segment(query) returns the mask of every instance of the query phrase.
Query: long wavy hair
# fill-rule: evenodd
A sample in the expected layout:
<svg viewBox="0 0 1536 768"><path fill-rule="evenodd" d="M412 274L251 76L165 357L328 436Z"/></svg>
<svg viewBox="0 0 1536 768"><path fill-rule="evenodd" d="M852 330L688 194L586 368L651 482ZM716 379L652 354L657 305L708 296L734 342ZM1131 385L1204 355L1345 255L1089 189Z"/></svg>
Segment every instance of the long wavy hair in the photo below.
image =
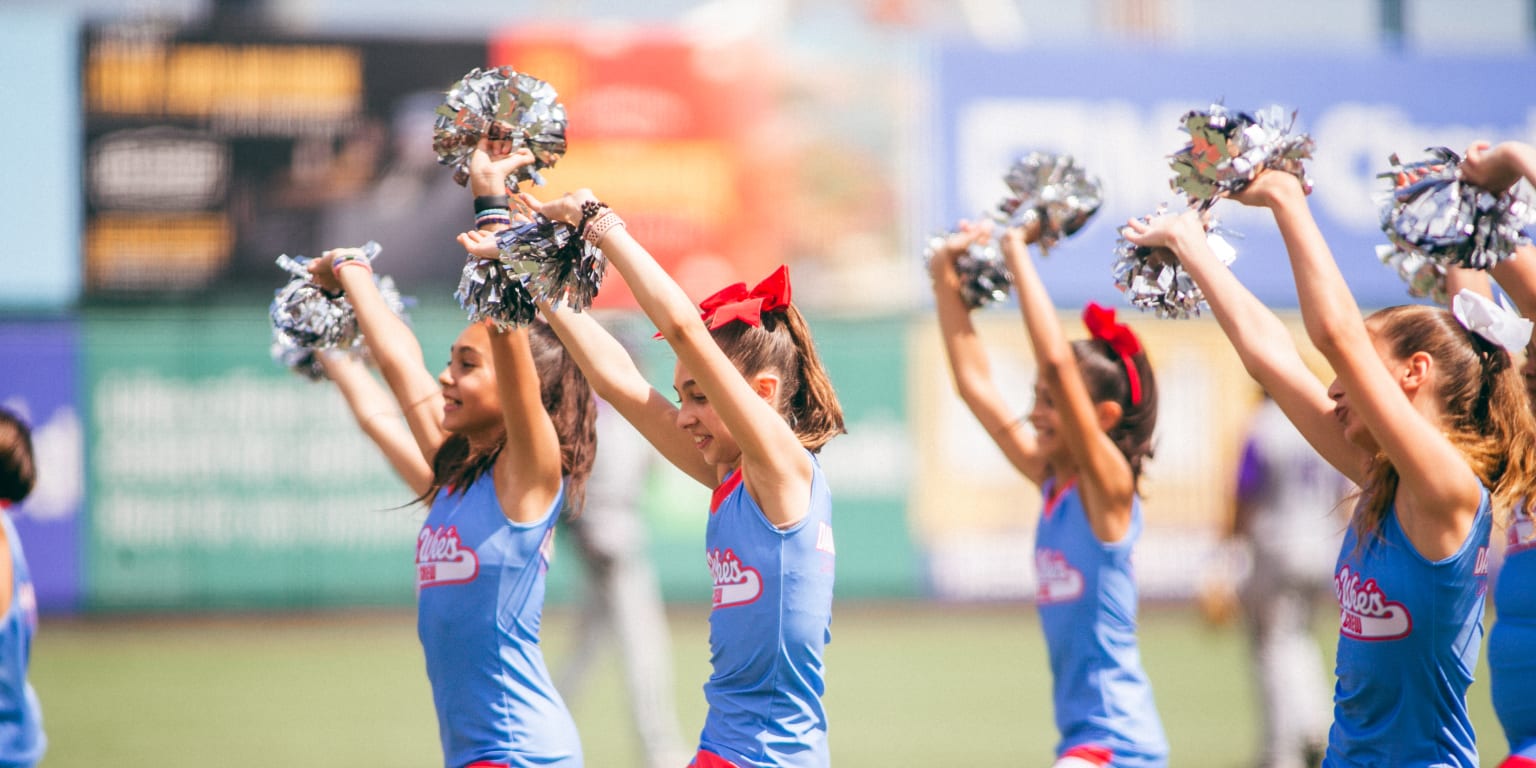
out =
<svg viewBox="0 0 1536 768"><path fill-rule="evenodd" d="M528 326L531 352L540 381L542 403L554 426L559 439L561 455L561 471L566 480L566 508L571 518L579 515L585 501L585 485L590 475L596 449L595 419L596 407L590 385L556 335L545 323L536 322ZM472 450L467 436L452 434L440 447L434 459L432 484L426 492L414 501L430 503L444 487L461 493L490 470L504 447L507 437L504 431L492 444L477 451Z"/></svg>
<svg viewBox="0 0 1536 768"><path fill-rule="evenodd" d="M1422 305L1403 305L1380 310L1366 319L1373 336L1384 341L1393 357L1404 360L1421 351L1433 358L1445 434L1462 453L1469 466L1492 493L1496 509L1509 510L1522 498L1536 498L1536 419L1532 414L1528 397L1510 353L1462 327L1448 309ZM1361 491L1362 499L1350 524L1360 542L1379 536L1384 518L1395 497L1400 478L1397 470L1382 452L1371 459Z"/></svg>

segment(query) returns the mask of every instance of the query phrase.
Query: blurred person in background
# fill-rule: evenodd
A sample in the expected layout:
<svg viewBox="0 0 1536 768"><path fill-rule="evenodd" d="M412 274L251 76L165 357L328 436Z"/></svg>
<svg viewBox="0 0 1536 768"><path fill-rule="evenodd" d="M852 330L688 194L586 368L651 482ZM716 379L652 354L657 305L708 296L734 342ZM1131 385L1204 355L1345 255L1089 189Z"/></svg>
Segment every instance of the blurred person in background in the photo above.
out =
<svg viewBox="0 0 1536 768"><path fill-rule="evenodd" d="M36 482L36 470L30 428L18 415L0 407L0 528L5 538L5 546L0 547L0 766L19 768L37 764L44 755L46 744L38 698L28 679L32 641L37 628L37 610L30 573L17 530L11 519L11 509L29 496Z"/></svg>
<svg viewBox="0 0 1536 768"><path fill-rule="evenodd" d="M602 645L612 638L622 659L631 718L648 768L679 768L689 759L679 731L673 693L672 641L656 570L650 558L641 502L655 456L641 435L605 401L598 399L596 425L599 446L588 488L583 514L564 523L582 563L585 577L580 612L574 634L575 645L555 674L557 688L572 702L581 692Z"/></svg>
<svg viewBox="0 0 1536 768"><path fill-rule="evenodd" d="M1247 563L1246 574L1227 573L1209 584L1224 586L1240 606L1250 639L1249 648L1260 705L1261 733L1258 768L1294 768L1317 765L1325 748L1331 719L1331 697L1323 652L1314 633L1314 620L1323 607L1333 602L1332 566L1342 540L1345 519L1337 513L1351 489L1348 481L1317 454L1271 398L1265 395L1249 421L1240 461L1227 542L1240 549L1237 559Z"/></svg>

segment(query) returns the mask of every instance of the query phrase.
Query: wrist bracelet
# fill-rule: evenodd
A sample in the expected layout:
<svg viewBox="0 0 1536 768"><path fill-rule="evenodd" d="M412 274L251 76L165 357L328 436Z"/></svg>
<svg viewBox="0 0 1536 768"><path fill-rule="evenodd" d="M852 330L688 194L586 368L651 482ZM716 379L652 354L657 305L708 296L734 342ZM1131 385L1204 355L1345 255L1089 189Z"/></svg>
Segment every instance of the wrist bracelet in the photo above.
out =
<svg viewBox="0 0 1536 768"><path fill-rule="evenodd" d="M477 213L476 218L476 227L482 229L489 226L500 225L511 227L510 209L502 208L487 208Z"/></svg>
<svg viewBox="0 0 1536 768"><path fill-rule="evenodd" d="M478 214L485 210L496 209L508 209L510 205L510 196L503 194L501 195L486 195L476 196L474 199L475 212Z"/></svg>
<svg viewBox="0 0 1536 768"><path fill-rule="evenodd" d="M585 241L595 246L600 245L602 238L615 228L627 226L624 220L616 213L611 210L605 210L587 224L581 235Z"/></svg>
<svg viewBox="0 0 1536 768"><path fill-rule="evenodd" d="M355 264L362 266L371 273L372 269L370 261L364 251L357 249L347 249L335 255L332 260L331 268L333 273L337 272L344 266Z"/></svg>

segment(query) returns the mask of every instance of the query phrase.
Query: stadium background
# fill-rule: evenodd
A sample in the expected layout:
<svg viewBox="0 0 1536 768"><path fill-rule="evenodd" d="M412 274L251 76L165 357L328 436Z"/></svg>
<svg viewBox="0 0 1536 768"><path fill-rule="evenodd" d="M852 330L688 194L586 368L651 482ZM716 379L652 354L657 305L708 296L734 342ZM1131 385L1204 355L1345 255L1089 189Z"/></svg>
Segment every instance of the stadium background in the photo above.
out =
<svg viewBox="0 0 1536 768"><path fill-rule="evenodd" d="M1115 224L1171 201L1163 156L1182 144L1178 115L1218 100L1242 109L1281 103L1316 140L1314 210L1363 306L1404 302L1404 284L1375 260L1377 179L1389 155L1479 138L1536 140L1536 1L1314 0L1281 4L1204 0L751 2L516 2L481 8L380 0L0 2L0 322L0 399L33 418L43 473L20 523L45 614L36 663L58 764L127 754L110 733L149 731L145 764L167 765L165 725L132 717L131 669L112 658L139 646L180 649L140 663L154 681L199 645L308 646L309 633L390 637L406 643L397 660L366 667L410 681L411 726L390 730L359 713L366 732L424 735L431 760L429 711L402 610L413 602L408 562L420 513L356 429L332 389L300 380L269 361L266 303L284 278L273 259L376 239L386 248L378 266L418 300L412 320L434 363L464 320L450 296L460 262L449 236L468 225L468 200L430 153L431 111L448 85L471 66L504 62L553 82L570 112L570 151L548 175L548 193L589 185L615 206L695 297L787 262L849 416L849 435L831 443L824 458L838 497L840 630L876 637L930 630L913 654L998 661L1019 674L1044 674L1032 653L1030 540L1037 500L950 394L919 255L928 235L998 199L1007 162L1032 148L1072 153L1106 182L1104 209L1042 268L1059 306L1117 305L1145 338L1163 387L1160 439L1148 482L1148 528L1137 558L1149 614L1148 657L1161 702L1192 697L1190 723L1213 717L1211 702L1237 713L1209 723L1212 730L1251 739L1239 637L1201 634L1186 611L1226 509L1241 426L1256 394L1211 320L1159 321L1124 307L1108 277ZM688 729L702 673L701 489L663 467L643 491L654 555L678 622L680 696ZM1244 233L1235 270L1265 301L1290 316L1295 298L1278 240L1260 216L1222 205L1223 223ZM999 728L1034 717L1036 731L1001 732L981 722L982 757L1048 753L1048 702L1032 693L1021 702L1001 694ZM981 313L998 375L1023 412L1034 373L1015 313ZM972 708L962 672L907 677L940 693L894 690L891 697L945 711ZM281 737L253 722L245 757L328 755L345 765L366 752L268 752L279 743L315 744L323 735ZM577 569L555 567L551 579L553 639ZM603 295L608 317L647 333L617 283ZM1176 718L1168 712L1176 754L1210 756ZM641 347L655 379L666 390L671 358L659 344ZM175 684L195 687L242 666L228 658ZM874 748L862 762L849 736L843 764L908 764ZM294 665L323 678L338 662L327 656ZM1157 647L1189 665L1158 675ZM104 678L122 689L123 701L96 698ZM842 722L881 717L851 703ZM1485 744L1498 736L1480 703Z"/></svg>

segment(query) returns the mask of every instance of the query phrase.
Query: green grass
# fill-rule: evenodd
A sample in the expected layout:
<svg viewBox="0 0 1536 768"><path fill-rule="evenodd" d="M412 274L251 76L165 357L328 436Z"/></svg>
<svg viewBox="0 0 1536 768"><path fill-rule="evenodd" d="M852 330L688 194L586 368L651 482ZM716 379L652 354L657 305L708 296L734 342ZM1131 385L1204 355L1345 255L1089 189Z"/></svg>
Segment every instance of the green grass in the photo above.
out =
<svg viewBox="0 0 1536 768"><path fill-rule="evenodd" d="M51 744L45 768L110 764L118 768L208 766L226 768L313 765L381 768L440 765L434 718L411 614L343 613L210 618L46 620L34 648L33 680L42 700ZM1049 678L1038 624L1030 605L957 606L902 604L838 605L827 662L832 742L836 766L1048 765L1056 737L1050 713ZM1243 638L1236 629L1211 630L1185 609L1144 608L1142 647L1177 766L1233 768L1246 765L1255 740L1254 710ZM573 707L590 767L637 765L616 662L610 652L599 662ZM672 620L680 727L686 739L696 736L705 710L699 688L708 673L706 607L674 606ZM1503 757L1504 744L1489 704L1484 668L1470 696L1486 759ZM573 613L553 608L545 621L547 654L558 665Z"/></svg>

